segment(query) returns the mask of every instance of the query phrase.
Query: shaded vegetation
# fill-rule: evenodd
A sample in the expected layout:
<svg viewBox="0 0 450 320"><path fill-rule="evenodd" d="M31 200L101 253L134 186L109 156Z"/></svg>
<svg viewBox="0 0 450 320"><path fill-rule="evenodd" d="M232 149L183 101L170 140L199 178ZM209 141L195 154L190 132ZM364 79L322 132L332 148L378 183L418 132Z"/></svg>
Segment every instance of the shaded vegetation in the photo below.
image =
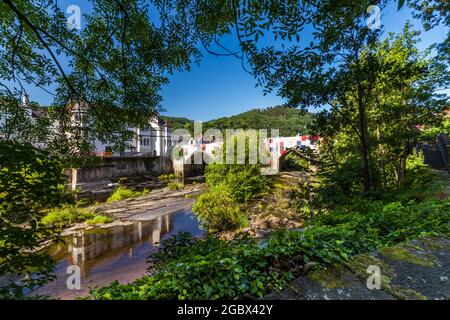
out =
<svg viewBox="0 0 450 320"><path fill-rule="evenodd" d="M227 299L249 294L261 297L272 290L283 286L296 273L289 266L300 266L309 262L315 262L322 266L328 266L348 261L356 255L424 236L450 236L448 225L450 221L450 199L440 197L444 185L441 179L421 166L414 174L429 176L430 180L425 183L413 178L407 189L393 193L385 193L377 199L354 198L354 202L344 202L330 207L323 203L321 211L306 223L305 229L297 230L279 230L272 233L260 243L244 235L232 240L222 240L215 238L195 239L186 234L175 236L163 242L160 252L151 258L150 274L128 285L121 285L116 282L107 287L94 290L91 297L97 299Z"/></svg>
<svg viewBox="0 0 450 320"><path fill-rule="evenodd" d="M72 200L64 193L64 181L63 168L60 162L44 151L35 149L31 144L21 144L16 142L0 140L0 277L12 277L18 280L0 284L0 295L1 299L14 298L23 298L26 290L33 289L53 279L53 261L47 254L35 251L44 243L57 237L56 231L39 223L42 216L41 210L56 206L65 201Z"/></svg>

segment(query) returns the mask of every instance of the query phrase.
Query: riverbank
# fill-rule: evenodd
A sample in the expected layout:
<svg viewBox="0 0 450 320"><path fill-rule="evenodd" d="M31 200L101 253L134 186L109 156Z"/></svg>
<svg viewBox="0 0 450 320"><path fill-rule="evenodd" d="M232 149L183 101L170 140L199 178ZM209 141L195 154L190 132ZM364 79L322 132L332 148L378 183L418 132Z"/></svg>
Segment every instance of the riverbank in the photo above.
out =
<svg viewBox="0 0 450 320"><path fill-rule="evenodd" d="M76 233L81 230L87 230L99 228L107 229L115 226L128 225L140 221L148 221L164 215L170 214L182 211L190 211L194 202L196 197L200 194L204 188L204 183L196 183L198 184L185 185L183 189L179 190L172 190L167 187L152 190L151 192L142 196L127 199L119 201L108 202L86 207L86 209L100 215L104 215L113 219L113 221L109 223L98 225L89 225L84 222L74 224L62 231L61 235L65 236Z"/></svg>
<svg viewBox="0 0 450 320"><path fill-rule="evenodd" d="M104 286L116 280L122 283L128 283L145 275L148 267L147 258L156 252L160 242L180 232L189 232L196 237L203 236L203 231L199 229L198 224L191 210L196 197L201 193L204 187L202 183L185 185L181 190L173 190L168 187L153 190L143 195L122 200L103 203L84 207L85 211L112 218L113 222L101 224L89 224L85 222L75 223L61 231L61 241L54 243L47 243L43 249L57 262L54 271L57 279L29 294L46 296L59 299L73 299L88 295L91 288ZM81 289L68 289L66 282L68 278L67 269L70 265L75 265L80 268L81 276Z"/></svg>
<svg viewBox="0 0 450 320"><path fill-rule="evenodd" d="M232 239L220 238L209 238L205 240L194 240L185 235L173 239L163 244L163 249L153 265L154 272L126 285L113 283L92 293L91 299L220 299L262 298L274 293L281 293L292 285L292 281L309 276L320 282L325 293L322 298L327 299L328 286L335 287L337 294L348 294L341 287L340 282L353 282L351 275L345 273L334 279L328 279L328 273L374 252L382 252L384 257L396 260L404 259L428 266L433 260L437 269L433 271L445 280L446 275L441 273L449 268L437 259L418 259L423 255L441 255L440 251L430 253L424 248L412 248L417 252L409 252L404 246L410 246L427 237L438 237L445 240L448 236L449 214L449 200L445 184L437 175L424 168L416 174L421 179L416 179L406 188L379 195L378 199L354 196L329 209L306 220L301 228L277 230L269 233L262 239L257 239L249 232L239 235ZM398 287L397 280L411 275L401 269L415 270L411 266L397 268L393 274L382 273L385 285L391 283ZM425 296L420 290L406 291L409 295L401 296L409 286L403 283L404 289L393 287L392 298L410 299ZM361 275L369 266L383 263L380 257L374 264L374 259L369 258L358 271ZM419 278L430 270L416 271ZM312 299L320 297L319 293L310 295ZM299 295L290 297L296 299L306 298ZM357 300L357 295L349 296ZM363 284L355 285L360 289ZM434 283L428 289L433 290ZM444 250L448 251L448 247L443 246Z"/></svg>
<svg viewBox="0 0 450 320"><path fill-rule="evenodd" d="M323 268L318 268L312 272L303 274L298 276L281 290L275 291L267 295L262 299L287 300L295 300L299 299L312 300L340 300L407 299L419 300L436 299L445 300L450 298L449 272L450 268L450 238L447 230L444 237L427 237L417 238L395 246L385 247L370 253L359 254L342 263ZM440 192L436 192L434 196L436 203L430 202L430 206L424 210L424 220L436 209L438 201L444 203L450 194L450 175L446 172L438 170L429 170L442 181L443 185ZM374 271L374 267L379 268L381 279L379 288L368 289L367 283L372 282L369 278ZM406 224L398 227L398 232L403 228L413 227ZM447 205L446 217L447 225L450 213ZM397 209L405 210L404 206ZM427 191L425 185L423 191Z"/></svg>
<svg viewBox="0 0 450 320"><path fill-rule="evenodd" d="M161 215L148 221L121 221L108 225L104 225L96 227L82 228L62 236L62 240L49 246L46 251L56 262L54 272L56 279L40 288L31 294L47 296L53 299L72 299L89 295L89 289L107 285L114 281L124 284L131 282L145 275L149 266L147 262L148 258L158 250L160 242L172 236L185 231L190 232L195 237L203 237L203 231L198 228L198 223L190 210ZM66 283L71 274L67 272L69 266L76 266L80 272L80 288L69 288Z"/></svg>
<svg viewBox="0 0 450 320"><path fill-rule="evenodd" d="M347 262L331 267L314 270L305 275L301 275L286 285L284 289L265 296L261 299L280 300L380 300L391 300L395 299L422 300L432 299L445 300L450 298L449 274L450 266L450 240L446 238L423 238L410 241L406 243L392 247L386 247L371 253L357 255ZM374 273L379 271L380 279L378 288Z"/></svg>

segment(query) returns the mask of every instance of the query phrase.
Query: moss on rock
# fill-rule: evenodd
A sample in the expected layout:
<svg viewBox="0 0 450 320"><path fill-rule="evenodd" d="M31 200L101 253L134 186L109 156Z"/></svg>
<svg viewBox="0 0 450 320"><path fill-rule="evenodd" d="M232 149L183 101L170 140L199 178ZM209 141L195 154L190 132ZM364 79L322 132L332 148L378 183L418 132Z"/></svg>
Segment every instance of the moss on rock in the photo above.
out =
<svg viewBox="0 0 450 320"><path fill-rule="evenodd" d="M404 246L398 246L381 248L379 251L383 256L392 260L402 261L423 266L431 267L435 265L435 259L430 255L423 251L422 250L424 256L420 256L410 251L407 246L403 245ZM419 247L409 248L418 250Z"/></svg>
<svg viewBox="0 0 450 320"><path fill-rule="evenodd" d="M346 267L354 273L358 278L362 279L366 279L369 275L367 272L368 267L372 265L379 266L382 274L391 278L396 277L393 269L390 265L383 261L369 254L360 254L353 257L350 261L346 263Z"/></svg>
<svg viewBox="0 0 450 320"><path fill-rule="evenodd" d="M318 282L326 288L331 289L343 288L347 287L347 283L340 277L343 272L343 267L339 266L334 266L336 267L332 267L324 269L319 269L312 271L308 273L307 277L312 280Z"/></svg>

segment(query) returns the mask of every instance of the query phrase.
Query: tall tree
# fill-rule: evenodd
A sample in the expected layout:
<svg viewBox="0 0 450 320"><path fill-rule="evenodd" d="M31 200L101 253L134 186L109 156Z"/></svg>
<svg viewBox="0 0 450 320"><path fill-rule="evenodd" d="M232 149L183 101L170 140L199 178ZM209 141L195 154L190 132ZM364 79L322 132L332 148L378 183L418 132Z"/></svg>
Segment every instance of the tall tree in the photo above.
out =
<svg viewBox="0 0 450 320"><path fill-rule="evenodd" d="M27 85L33 85L48 91L49 85L56 82L59 86L54 94L54 115L58 116L59 125L66 131L76 131L71 135L53 135L59 138L76 137L84 137L89 141L95 136L105 141L109 140L122 146L129 136L128 126L141 124L161 111L161 98L159 94L162 85L167 83L167 74L178 69L189 68L192 59L199 56L195 44L184 31L179 21L174 20L166 21L162 27L151 21L146 1L137 0L91 0L92 13L84 16L85 24L80 32L70 28L63 13L56 0L22 0L18 1L2 0L0 4L0 79L1 95L11 101L15 98L17 111L21 96L25 93ZM88 106L82 135L77 132L81 127L71 126L67 107L77 103ZM0 108L6 109L5 104L1 103ZM9 112L13 104L9 103ZM78 147L84 144L83 140Z"/></svg>

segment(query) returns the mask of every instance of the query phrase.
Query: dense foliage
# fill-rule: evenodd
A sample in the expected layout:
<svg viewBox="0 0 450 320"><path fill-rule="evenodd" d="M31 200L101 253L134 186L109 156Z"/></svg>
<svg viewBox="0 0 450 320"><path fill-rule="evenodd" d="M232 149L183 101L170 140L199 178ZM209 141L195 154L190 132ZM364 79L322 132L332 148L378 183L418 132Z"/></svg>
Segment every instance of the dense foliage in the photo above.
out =
<svg viewBox="0 0 450 320"><path fill-rule="evenodd" d="M212 233L219 231L230 230L234 230L248 225L247 215L244 212L237 201L232 198L229 187L225 184L219 184L201 195L194 204L193 209L202 228Z"/></svg>
<svg viewBox="0 0 450 320"><path fill-rule="evenodd" d="M292 268L312 261L324 266L348 260L355 254L369 252L381 247L391 245L422 236L450 236L448 228L450 221L450 202L448 195L442 196L443 184L438 177L430 173L431 180L424 184L418 181L410 185L410 189L388 195L381 200L354 199L354 203L348 203L337 206L331 211L324 211L313 219L302 230L280 230L272 233L259 244L251 238L244 236L231 240L220 240L216 238L196 239L186 234L175 236L163 242L160 251L150 259L150 274L127 285L122 285L116 282L107 287L94 290L91 297L97 299L227 299L249 294L260 297L274 289L282 287L292 276Z"/></svg>
<svg viewBox="0 0 450 320"><path fill-rule="evenodd" d="M436 138L438 134L442 133L446 135L448 137L450 137L450 117L447 117L440 123L438 125L425 127L422 134L421 135L421 139L425 140L436 141Z"/></svg>
<svg viewBox="0 0 450 320"><path fill-rule="evenodd" d="M193 207L193 210L199 220L202 227L211 232L217 232L229 230L235 230L248 225L247 215L241 207L254 197L265 192L269 191L271 183L270 178L261 174L259 165L231 164L221 164L213 163L206 166L205 178L208 189L203 194L199 196Z"/></svg>
<svg viewBox="0 0 450 320"><path fill-rule="evenodd" d="M9 277L12 281L0 284L0 298L20 298L27 291L43 284L53 278L52 272L53 262L47 254L35 251L45 242L56 238L53 228L44 227L40 222L42 215L41 210L57 205L67 199L64 190L64 177L61 164L47 153L36 149L29 144L21 144L14 142L0 141L0 277Z"/></svg>
<svg viewBox="0 0 450 320"><path fill-rule="evenodd" d="M6 131L9 139L11 133L27 142L24 132L23 111L20 106L21 96L25 94L30 86L38 88L54 97L51 108L46 108L44 118L49 118L44 137L48 149L66 156L89 154L92 147L92 139L97 138L112 145L116 149L123 149L132 133L127 129L131 126L148 124L148 120L162 110L160 89L168 80L167 75L176 70L189 69L190 62L199 59L199 51L188 33L178 32L184 28L181 22L174 19L164 19L164 25L157 25L151 21L148 3L142 0L123 0L119 1L91 0L84 4L86 9L81 12L79 30L69 24L65 15L66 8L56 0L5 0L0 3L0 103L0 112L8 111L12 120ZM75 104L87 107L82 117L83 127L73 122L69 111ZM58 120L56 128L53 124Z"/></svg>
<svg viewBox="0 0 450 320"><path fill-rule="evenodd" d="M182 233L162 243L162 250L152 258L156 264L151 274L128 285L121 285L116 282L109 287L93 291L92 296L97 299L230 299L241 294L250 293L261 297L267 290L280 289L283 282L283 275L269 270L271 259L267 256L265 251L260 249L256 242L249 237L245 237L231 241L223 241L215 238L201 239L194 239L188 234Z"/></svg>
<svg viewBox="0 0 450 320"><path fill-rule="evenodd" d="M253 109L233 116L220 118L208 121L203 124L204 128L214 128L219 129L223 132L227 129L267 129L270 133L270 129L279 129L280 136L294 136L297 134L307 134L307 128L311 121L311 113L304 113L299 110L291 108L282 105L263 109Z"/></svg>

